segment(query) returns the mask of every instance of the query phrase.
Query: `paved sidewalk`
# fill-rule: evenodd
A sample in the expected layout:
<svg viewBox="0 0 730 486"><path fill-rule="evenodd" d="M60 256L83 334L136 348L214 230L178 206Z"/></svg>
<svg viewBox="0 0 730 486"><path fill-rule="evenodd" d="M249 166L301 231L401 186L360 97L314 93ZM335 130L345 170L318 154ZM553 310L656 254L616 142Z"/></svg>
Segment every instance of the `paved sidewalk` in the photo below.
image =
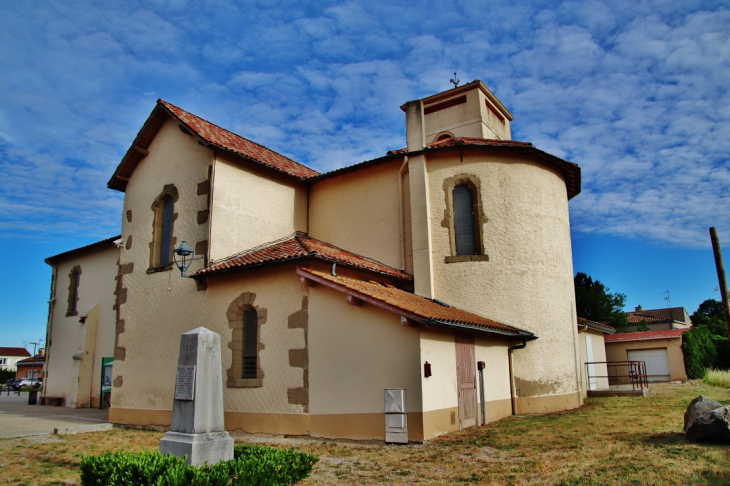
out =
<svg viewBox="0 0 730 486"><path fill-rule="evenodd" d="M28 392L19 393L11 391L9 396L4 388L0 398L0 438L22 437L53 434L54 428L61 428L82 425L100 424L108 422L108 409L101 410L97 409L73 409L62 406L44 405L28 405Z"/></svg>

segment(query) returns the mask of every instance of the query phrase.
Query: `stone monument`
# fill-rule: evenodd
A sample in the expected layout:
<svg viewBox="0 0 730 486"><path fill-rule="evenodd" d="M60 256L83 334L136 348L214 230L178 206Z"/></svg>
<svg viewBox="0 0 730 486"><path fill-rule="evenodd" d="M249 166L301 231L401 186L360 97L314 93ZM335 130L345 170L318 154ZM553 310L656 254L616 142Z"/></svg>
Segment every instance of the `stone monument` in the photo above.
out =
<svg viewBox="0 0 730 486"><path fill-rule="evenodd" d="M221 461L233 459L233 438L225 431L224 420L220 335L205 328L199 327L181 336L171 428L160 441L159 450L162 455L170 453L176 456L187 456L186 464L197 466L207 462L209 466Z"/></svg>

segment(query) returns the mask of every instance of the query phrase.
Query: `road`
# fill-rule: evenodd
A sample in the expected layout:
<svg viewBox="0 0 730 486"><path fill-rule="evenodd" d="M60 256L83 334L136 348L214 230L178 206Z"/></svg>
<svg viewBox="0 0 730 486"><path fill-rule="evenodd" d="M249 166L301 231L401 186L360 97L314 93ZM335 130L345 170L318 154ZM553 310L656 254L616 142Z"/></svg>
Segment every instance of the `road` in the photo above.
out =
<svg viewBox="0 0 730 486"><path fill-rule="evenodd" d="M4 387L0 397L0 438L22 437L53 434L54 428L68 427L82 425L100 424L108 422L108 409L101 410L97 409L73 409L62 406L44 405L28 405L28 392L20 393L11 391L9 395Z"/></svg>

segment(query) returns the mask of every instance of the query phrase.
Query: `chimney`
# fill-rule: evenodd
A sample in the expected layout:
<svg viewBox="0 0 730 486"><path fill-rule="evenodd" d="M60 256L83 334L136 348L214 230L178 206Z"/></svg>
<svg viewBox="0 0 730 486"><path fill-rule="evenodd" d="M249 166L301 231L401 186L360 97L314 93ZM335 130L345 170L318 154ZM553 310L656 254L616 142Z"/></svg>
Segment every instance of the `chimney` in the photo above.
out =
<svg viewBox="0 0 730 486"><path fill-rule="evenodd" d="M40 348L38 351L38 355L41 356L45 356L45 350L44 348Z"/></svg>
<svg viewBox="0 0 730 486"><path fill-rule="evenodd" d="M635 307L635 311L638 312L639 312L643 311L643 307L640 305L639 305Z"/></svg>
<svg viewBox="0 0 730 486"><path fill-rule="evenodd" d="M424 114L423 103L419 100L409 102L405 105L406 117L407 148L409 152L419 151L424 149L425 145L424 120Z"/></svg>

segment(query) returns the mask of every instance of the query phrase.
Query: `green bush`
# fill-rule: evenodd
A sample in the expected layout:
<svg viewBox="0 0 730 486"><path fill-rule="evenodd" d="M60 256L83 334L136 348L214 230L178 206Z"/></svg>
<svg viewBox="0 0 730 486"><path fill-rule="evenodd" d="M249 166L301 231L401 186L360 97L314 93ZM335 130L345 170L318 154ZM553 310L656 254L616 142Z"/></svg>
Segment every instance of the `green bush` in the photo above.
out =
<svg viewBox="0 0 730 486"><path fill-rule="evenodd" d="M717 352L712 337L711 331L705 326L694 328L682 335L683 341L683 350L685 361L685 369L689 378L694 379L702 378L706 369L712 367L717 357Z"/></svg>
<svg viewBox="0 0 730 486"><path fill-rule="evenodd" d="M730 340L726 337L713 334L711 338L716 351L716 358L712 367L718 370L730 370Z"/></svg>
<svg viewBox="0 0 730 486"><path fill-rule="evenodd" d="M240 445L234 447L234 460L221 462L210 467L195 467L185 465L184 459L170 455L163 456L156 452L145 451L138 453L119 452L115 453L108 452L97 456L84 456L81 462L81 485L86 486L225 486L232 485L278 486L289 485L307 477L318 460L316 456L294 450L283 450L247 445Z"/></svg>
<svg viewBox="0 0 730 486"><path fill-rule="evenodd" d="M687 374L690 379L697 379L703 377L707 369L730 370L730 340L726 337L713 334L711 330L705 326L699 326L683 334L683 349L685 360L685 367Z"/></svg>

